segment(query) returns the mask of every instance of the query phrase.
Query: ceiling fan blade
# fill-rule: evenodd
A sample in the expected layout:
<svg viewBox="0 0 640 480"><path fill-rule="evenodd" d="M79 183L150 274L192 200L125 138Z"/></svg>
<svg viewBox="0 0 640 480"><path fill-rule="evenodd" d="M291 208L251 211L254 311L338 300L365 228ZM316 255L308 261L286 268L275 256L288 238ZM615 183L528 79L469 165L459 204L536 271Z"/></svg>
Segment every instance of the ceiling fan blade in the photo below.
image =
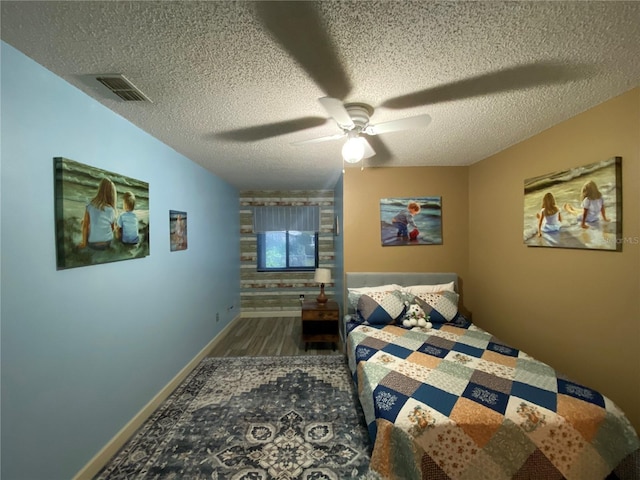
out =
<svg viewBox="0 0 640 480"><path fill-rule="evenodd" d="M367 138L367 140L370 145L376 152L375 156L371 158L368 162L368 166L374 167L383 165L390 161L393 157L393 155L386 145L381 139L381 137L376 136L372 136Z"/></svg>
<svg viewBox="0 0 640 480"><path fill-rule="evenodd" d="M332 97L343 99L347 96L351 89L351 84L342 66L333 44L312 2L300 1L261 1L256 3L257 14L262 24L272 36L306 72L325 93Z"/></svg>
<svg viewBox="0 0 640 480"><path fill-rule="evenodd" d="M379 134L397 131L424 128L428 126L431 121L431 117L425 113L421 115L390 121L374 125L368 125L364 132L369 135L379 135Z"/></svg>
<svg viewBox="0 0 640 480"><path fill-rule="evenodd" d="M521 65L439 86L390 99L384 102L381 106L392 109L401 109L427 105L509 91L525 89L539 86L565 83L589 76L590 70L584 66L570 66L547 62L538 62L533 64Z"/></svg>
<svg viewBox="0 0 640 480"><path fill-rule="evenodd" d="M364 153L363 158L368 158L372 157L377 154L376 153L376 152L371 146L367 139L363 137L360 137L361 140L364 146Z"/></svg>
<svg viewBox="0 0 640 480"><path fill-rule="evenodd" d="M346 136L345 132L344 133L337 134L326 136L305 140L290 143L294 146L298 146L310 144L319 143L327 141L337 140Z"/></svg>
<svg viewBox="0 0 640 480"><path fill-rule="evenodd" d="M318 100L323 106L327 112L336 122L341 129L352 130L355 126L351 117L341 101L335 98L329 97L323 97Z"/></svg>
<svg viewBox="0 0 640 480"><path fill-rule="evenodd" d="M303 117L303 118L255 126L215 133L215 137L225 140L244 142L252 142L291 133L310 128L320 126L326 123L327 119L319 117Z"/></svg>

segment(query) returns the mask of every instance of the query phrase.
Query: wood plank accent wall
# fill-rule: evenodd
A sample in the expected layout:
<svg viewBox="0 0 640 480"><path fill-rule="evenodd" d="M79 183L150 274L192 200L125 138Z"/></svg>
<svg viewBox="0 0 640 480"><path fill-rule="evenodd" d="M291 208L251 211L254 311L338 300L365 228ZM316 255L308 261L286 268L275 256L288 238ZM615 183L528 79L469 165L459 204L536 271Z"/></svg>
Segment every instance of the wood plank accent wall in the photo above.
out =
<svg viewBox="0 0 640 480"><path fill-rule="evenodd" d="M320 206L321 222L318 241L319 267L332 269L332 283L325 285L325 293L332 299L334 295L335 256L334 237L335 214L334 209L334 192L330 190L314 190L310 191L240 191L240 231L241 271L240 275L241 289L241 316L246 317L279 316L300 316L299 294L304 294L306 300L314 299L319 295L320 287L313 280L314 272L257 272L257 237L252 230L252 207L261 206Z"/></svg>

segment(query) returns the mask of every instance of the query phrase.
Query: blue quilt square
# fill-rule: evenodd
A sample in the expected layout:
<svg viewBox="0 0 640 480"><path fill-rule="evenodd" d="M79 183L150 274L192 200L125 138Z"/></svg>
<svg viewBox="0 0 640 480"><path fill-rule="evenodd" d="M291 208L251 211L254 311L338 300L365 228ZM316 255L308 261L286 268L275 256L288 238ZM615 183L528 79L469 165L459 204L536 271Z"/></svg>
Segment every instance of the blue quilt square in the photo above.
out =
<svg viewBox="0 0 640 480"><path fill-rule="evenodd" d="M395 318L390 315L384 308L380 306L374 309L366 319L371 325L386 325L394 322Z"/></svg>
<svg viewBox="0 0 640 480"><path fill-rule="evenodd" d="M456 327L468 329L472 324L472 322L464 317L463 315L458 312L458 313L454 319L447 323L450 325L456 326Z"/></svg>
<svg viewBox="0 0 640 480"><path fill-rule="evenodd" d="M374 348L368 346L358 345L355 350L355 359L357 363L362 362L360 361L365 361L372 357L378 350Z"/></svg>
<svg viewBox="0 0 640 480"><path fill-rule="evenodd" d="M354 321L350 321L346 323L346 331L347 335L357 327L362 324Z"/></svg>
<svg viewBox="0 0 640 480"><path fill-rule="evenodd" d="M477 358L481 358L485 350L475 347L462 343L457 343L452 349L452 350L472 356Z"/></svg>
<svg viewBox="0 0 640 480"><path fill-rule="evenodd" d="M398 358L406 359L413 351L401 346L393 344L389 344L381 350L392 355Z"/></svg>
<svg viewBox="0 0 640 480"><path fill-rule="evenodd" d="M527 384L516 381L514 381L511 390L511 394L518 397L545 408L556 413L557 409L557 397L556 393Z"/></svg>
<svg viewBox="0 0 640 480"><path fill-rule="evenodd" d="M439 358L444 358L449 352L449 350L438 346L433 345L429 343L425 343L417 349L417 351Z"/></svg>
<svg viewBox="0 0 640 480"><path fill-rule="evenodd" d="M567 395L599 406L605 409L605 404L603 396L598 392L584 386L558 378L558 393Z"/></svg>
<svg viewBox="0 0 640 480"><path fill-rule="evenodd" d="M444 324L448 322L448 319L444 317L441 313L434 309L432 309L429 313L429 321L433 323L434 324Z"/></svg>
<svg viewBox="0 0 640 480"><path fill-rule="evenodd" d="M490 342L485 350L494 351L503 355L508 356L514 357L518 357L519 350L513 348L506 345L501 344L493 342Z"/></svg>
<svg viewBox="0 0 640 480"><path fill-rule="evenodd" d="M412 398L423 403L436 410L444 415L448 416L451 412L458 398L457 396L427 384L423 384L412 394Z"/></svg>
<svg viewBox="0 0 640 480"><path fill-rule="evenodd" d="M383 418L393 423L402 408L407 401L408 397L394 390L384 386L378 385L375 389L373 393L375 416L377 418Z"/></svg>
<svg viewBox="0 0 640 480"><path fill-rule="evenodd" d="M368 424L368 431L371 442L371 445L374 445L376 440L377 432L377 423L375 420Z"/></svg>
<svg viewBox="0 0 640 480"><path fill-rule="evenodd" d="M475 383L470 382L461 396L464 397L504 415L507 407L509 396L503 393Z"/></svg>

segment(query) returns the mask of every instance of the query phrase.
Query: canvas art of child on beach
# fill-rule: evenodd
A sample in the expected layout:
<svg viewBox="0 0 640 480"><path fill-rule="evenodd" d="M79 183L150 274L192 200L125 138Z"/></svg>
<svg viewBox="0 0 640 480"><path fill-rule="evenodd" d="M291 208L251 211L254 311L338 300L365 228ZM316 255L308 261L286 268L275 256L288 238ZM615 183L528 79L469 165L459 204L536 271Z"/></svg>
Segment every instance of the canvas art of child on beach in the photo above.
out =
<svg viewBox="0 0 640 480"><path fill-rule="evenodd" d="M172 251L187 250L187 213L185 212L170 210L170 250Z"/></svg>
<svg viewBox="0 0 640 480"><path fill-rule="evenodd" d="M523 237L525 245L532 246L610 250L621 250L621 244L621 157L615 157L604 161L525 180L524 185L525 200L524 205L524 224Z"/></svg>
<svg viewBox="0 0 640 480"><path fill-rule="evenodd" d="M384 198L380 200L381 241L383 246L422 245L438 245L442 243L441 197L417 197L415 198Z"/></svg>

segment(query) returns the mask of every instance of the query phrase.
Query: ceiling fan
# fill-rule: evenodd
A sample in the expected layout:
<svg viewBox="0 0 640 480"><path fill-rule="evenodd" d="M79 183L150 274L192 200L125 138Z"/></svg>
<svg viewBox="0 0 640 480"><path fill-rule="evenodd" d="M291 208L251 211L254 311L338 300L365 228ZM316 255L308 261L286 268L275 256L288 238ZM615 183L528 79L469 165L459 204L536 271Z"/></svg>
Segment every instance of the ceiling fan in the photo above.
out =
<svg viewBox="0 0 640 480"><path fill-rule="evenodd" d="M374 110L372 106L362 103L351 103L343 104L340 100L330 97L323 97L318 100L328 113L336 122L342 133L305 140L291 143L296 146L335 140L348 137L342 149L342 155L345 162L350 163L357 163L363 159L373 157L377 153L364 136L373 136L385 133L403 130L427 127L431 121L431 117L426 114L380 123L375 125L369 122Z"/></svg>
<svg viewBox="0 0 640 480"><path fill-rule="evenodd" d="M426 114L375 124L369 121L374 112L374 107L363 103L342 103L351 90L351 84L332 42L313 2L287 1L269 2L261 1L254 4L257 19L274 40L291 56L327 96L320 98L320 103L342 131L334 135L294 142L295 146L347 138L343 150L343 160L355 163L375 155L380 163L392 158L392 154L378 135L385 133L409 129L423 128L429 125L431 117ZM558 62L536 62L528 64L519 65L411 93L386 100L379 106L391 109L410 108L544 85L565 83L583 77L591 72L583 66L569 65ZM215 133L216 137L226 140L251 142L291 133L323 125L328 121L325 117L303 117L295 119Z"/></svg>

